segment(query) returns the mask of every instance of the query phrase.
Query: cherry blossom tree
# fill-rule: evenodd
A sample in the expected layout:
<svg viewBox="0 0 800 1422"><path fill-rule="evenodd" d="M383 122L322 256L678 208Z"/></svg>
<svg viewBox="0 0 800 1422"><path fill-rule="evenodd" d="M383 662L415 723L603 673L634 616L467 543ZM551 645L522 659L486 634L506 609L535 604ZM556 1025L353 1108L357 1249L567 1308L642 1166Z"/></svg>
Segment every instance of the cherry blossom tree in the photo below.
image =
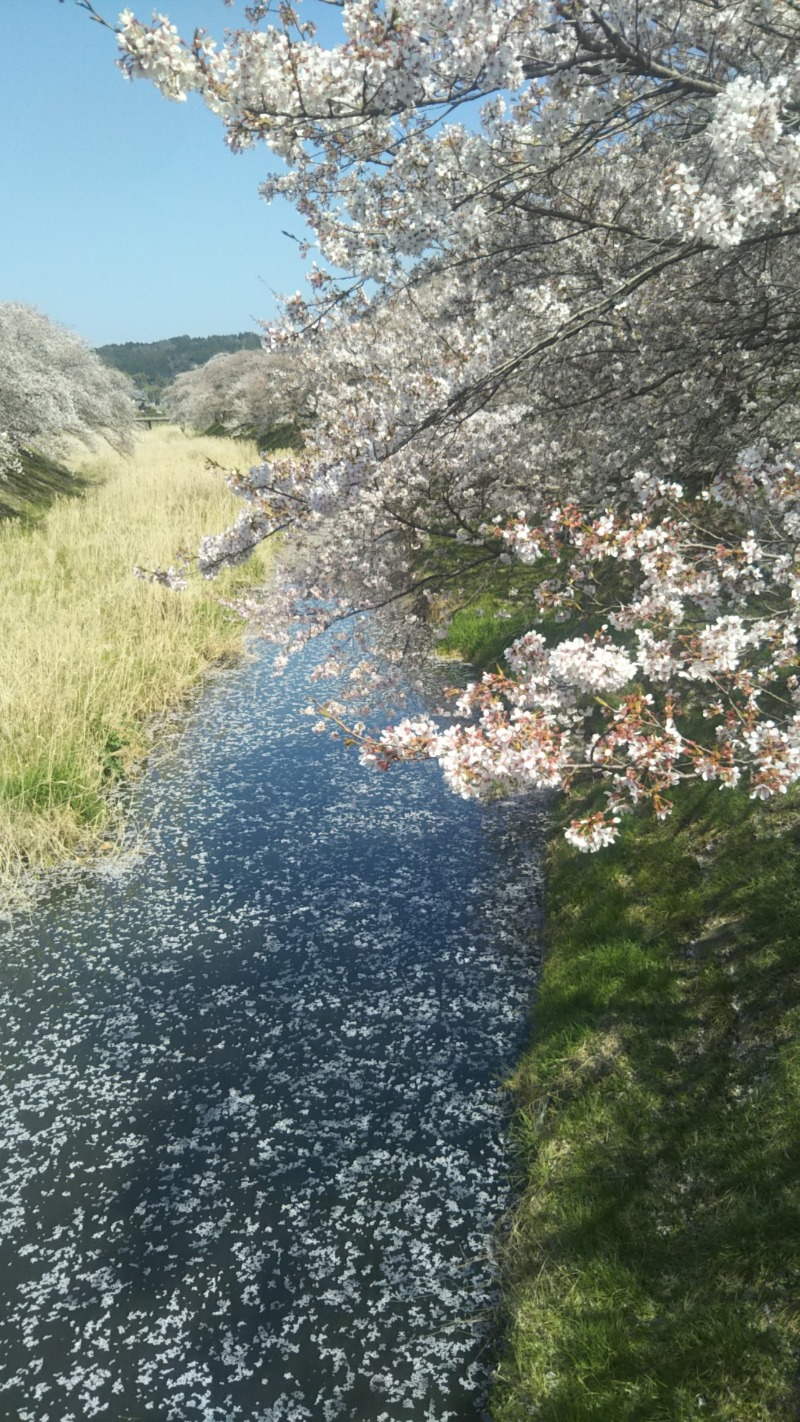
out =
<svg viewBox="0 0 800 1422"><path fill-rule="evenodd" d="M179 375L163 394L163 404L176 421L201 432L218 424L234 435L247 434L260 441L278 429L293 431L311 412L310 393L295 362L285 354L269 354L255 349L214 356L203 365Z"/></svg>
<svg viewBox="0 0 800 1422"><path fill-rule="evenodd" d="M128 392L130 383L126 377L108 367L76 333L55 322L36 309L23 303L0 303L0 473L16 465L20 452L28 447L55 453L66 436L89 442L96 433L123 445L133 426L135 408Z"/></svg>
<svg viewBox="0 0 800 1422"><path fill-rule="evenodd" d="M370 640L378 639L385 666L419 657L451 611L514 577L531 629L508 648L505 666L462 694L449 724L414 717L375 735L351 719L344 697L323 710L350 730L371 763L433 756L455 789L466 796L594 778L607 786L608 806L570 829L575 845L592 850L614 838L620 813L646 801L668 814L672 787L689 775L733 786L743 775L755 797L777 794L800 777L800 694L796 680L798 583L798 318L795 273L800 228L800 11L776 0L634 0L592 5L575 0L341 0L341 42L322 46L304 6L252 4L247 24L218 44L201 30L183 41L165 16L143 24L127 9L118 21L121 62L128 76L149 78L172 100L196 90L220 119L232 149L264 142L287 166L262 191L292 198L317 238L311 298L289 297L274 344L303 343L299 359L319 398L303 454L231 475L247 506L235 528L204 543L200 565L209 573L280 529L287 549L265 622L288 651L326 627L355 642L354 691L376 684ZM341 671L338 653L320 670ZM355 614L372 611L368 632Z"/></svg>

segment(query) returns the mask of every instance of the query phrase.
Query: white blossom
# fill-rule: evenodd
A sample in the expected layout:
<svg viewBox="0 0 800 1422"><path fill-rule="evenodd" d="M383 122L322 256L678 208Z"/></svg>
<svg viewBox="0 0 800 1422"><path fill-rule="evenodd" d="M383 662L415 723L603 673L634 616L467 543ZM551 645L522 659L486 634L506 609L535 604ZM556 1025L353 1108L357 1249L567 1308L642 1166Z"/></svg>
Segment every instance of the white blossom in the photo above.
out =
<svg viewBox="0 0 800 1422"><path fill-rule="evenodd" d="M129 394L130 381L118 371L108 368L76 333L56 323L31 306L13 302L0 303L0 473L15 466L21 449L35 448L46 453L58 453L62 442L67 436L90 442L95 434L102 434L113 442L124 445L133 426L134 406Z"/></svg>
<svg viewBox="0 0 800 1422"><path fill-rule="evenodd" d="M765 0L661 5L646 24L636 0L590 8L527 0L403 0L392 6L342 0L343 42L326 47L288 6L214 43L203 31L184 41L163 15L144 25L126 10L118 34L125 72L150 78L171 99L196 90L218 115L233 149L264 142L285 166L262 190L295 201L316 238L310 296L292 295L268 339L276 350L292 349L300 379L316 399L302 452L231 477L250 510L232 531L205 542L200 561L208 573L280 530L283 556L258 625L289 654L330 628L357 674L347 682L347 702L376 705L403 669L419 667L446 621L513 570L514 611L527 610L530 627L507 648L506 662L463 693L445 727L401 721L389 731L353 734L370 764L431 756L456 792L469 797L598 777L606 786L610 817L572 831L571 842L592 850L609 841L617 814L646 802L665 816L674 786L694 774L730 787L742 776L759 796L778 792L795 779L795 732L783 688L798 664L800 498L795 297L800 201L800 17ZM688 732L699 711L707 733L698 741Z"/></svg>

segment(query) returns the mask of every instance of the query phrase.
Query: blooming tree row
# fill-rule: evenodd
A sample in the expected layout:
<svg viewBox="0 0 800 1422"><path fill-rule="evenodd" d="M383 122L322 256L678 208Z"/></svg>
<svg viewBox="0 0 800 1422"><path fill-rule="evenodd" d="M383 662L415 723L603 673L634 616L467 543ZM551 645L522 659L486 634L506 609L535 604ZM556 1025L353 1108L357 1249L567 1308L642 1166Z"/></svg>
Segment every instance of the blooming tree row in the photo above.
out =
<svg viewBox="0 0 800 1422"><path fill-rule="evenodd" d="M257 350L243 350L238 352L218 354L202 365L179 375L165 391L162 400L169 414L178 422L201 432L218 424L234 435L251 434L259 441L270 435L276 426L294 428L310 411L310 396L303 375L287 355L271 354Z"/></svg>
<svg viewBox="0 0 800 1422"><path fill-rule="evenodd" d="M281 529L287 550L265 625L283 628L284 654L326 626L357 644L347 684L369 692L378 675L357 611L371 609L389 668L422 654L449 613L500 586L529 613L529 631L510 645L504 667L463 692L448 723L413 717L378 734L353 725L369 762L433 756L462 795L596 778L607 786L608 807L571 826L571 841L590 850L614 839L620 813L646 801L668 814L672 787L689 775L732 786L743 777L756 797L775 795L800 777L800 692L796 679L798 618L798 241L800 230L800 11L786 0L392 0L341 0L339 38L323 45L313 23L327 6L251 4L247 24L218 44L202 31L182 39L164 16L145 24L125 10L116 28L125 72L149 78L172 100L197 90L220 119L233 149L264 142L287 166L263 191L291 197L317 237L310 298L290 297L273 342L302 341L299 359L318 394L316 420L298 459L269 461L231 478L247 505L235 529L205 542L200 561L208 573ZM326 713L350 725L346 696ZM320 670L341 671L338 652Z"/></svg>
<svg viewBox="0 0 800 1422"><path fill-rule="evenodd" d="M104 365L94 351L74 332L58 324L33 307L19 303L0 303L0 475L18 466L20 451L33 447L46 452L57 451L63 438L70 436L89 442L94 434L101 434L115 442L124 441L133 424L135 409L128 392L131 383L118 372Z"/></svg>

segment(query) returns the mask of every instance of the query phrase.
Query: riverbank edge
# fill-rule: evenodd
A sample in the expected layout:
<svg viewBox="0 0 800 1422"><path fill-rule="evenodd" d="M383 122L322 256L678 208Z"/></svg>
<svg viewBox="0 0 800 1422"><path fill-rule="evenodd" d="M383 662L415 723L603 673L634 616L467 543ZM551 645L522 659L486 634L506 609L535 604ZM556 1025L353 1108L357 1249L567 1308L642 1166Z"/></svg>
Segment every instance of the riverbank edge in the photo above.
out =
<svg viewBox="0 0 800 1422"><path fill-rule="evenodd" d="M745 794L698 783L681 791L671 818L629 817L615 846L591 857L571 849L562 836L568 821L592 808L592 797L575 794L554 802L546 854L544 950L532 1005L530 1038L507 1085L512 1097L515 1206L501 1233L502 1335L489 1412L498 1422L795 1422L800 1406L800 794L754 804ZM457 615L445 645L480 667L496 659L519 629L490 615Z"/></svg>
<svg viewBox="0 0 800 1422"><path fill-rule="evenodd" d="M797 796L762 806L739 794L699 785L683 793L670 821L630 820L616 846L595 856L579 856L563 841L563 827L578 811L574 800L556 807L547 858L545 954L532 1015L532 1037L512 1077L517 1203L502 1250L507 1337L493 1387L494 1422L680 1422L707 1417L719 1422L786 1422L800 1415L800 933L800 807Z"/></svg>

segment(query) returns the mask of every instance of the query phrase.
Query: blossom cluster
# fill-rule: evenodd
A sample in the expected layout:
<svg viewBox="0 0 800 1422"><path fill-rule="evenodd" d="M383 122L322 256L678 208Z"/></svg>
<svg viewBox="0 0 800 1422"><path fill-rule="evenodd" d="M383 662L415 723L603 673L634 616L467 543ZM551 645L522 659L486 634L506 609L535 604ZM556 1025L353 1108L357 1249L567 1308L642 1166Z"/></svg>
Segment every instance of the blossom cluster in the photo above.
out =
<svg viewBox="0 0 800 1422"><path fill-rule="evenodd" d="M595 633L548 643L542 633L530 630L505 649L508 672L487 672L460 695L454 708L459 723L441 728L433 720L405 720L378 736L362 738L362 760L384 767L399 759L437 759L451 788L467 798L510 789L569 787L579 776L604 780L608 807L572 824L567 836L578 848L597 849L616 838L621 815L648 800L661 818L671 811L670 793L682 780L694 776L732 788L745 776L753 798L765 799L784 792L800 778L800 553L797 542L800 487L798 451L771 462L750 450L729 477L717 476L709 491L688 498L679 485L640 479L638 504L591 517L572 504L552 510L545 527L531 528L523 514L492 530L525 563L548 561L550 577L540 591L540 610L566 593L575 606L590 597L606 619Z"/></svg>
<svg viewBox="0 0 800 1422"><path fill-rule="evenodd" d="M747 74L734 75L715 98L712 117L702 137L703 149L696 163L677 162L666 172L665 183L677 228L720 247L735 247L753 230L780 218L790 218L800 207L800 136L794 131L793 104L796 79L783 72L765 84Z"/></svg>

